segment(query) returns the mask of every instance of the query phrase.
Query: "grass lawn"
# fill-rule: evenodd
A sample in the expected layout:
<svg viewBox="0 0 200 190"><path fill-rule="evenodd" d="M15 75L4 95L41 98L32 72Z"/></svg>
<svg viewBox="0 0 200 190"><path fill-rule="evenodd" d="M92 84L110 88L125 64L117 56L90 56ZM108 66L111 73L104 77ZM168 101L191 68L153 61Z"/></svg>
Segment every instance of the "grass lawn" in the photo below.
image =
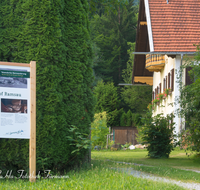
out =
<svg viewBox="0 0 200 190"><path fill-rule="evenodd" d="M102 161L92 161L92 166L82 169L78 171L72 171L66 174L70 177L67 179L45 179L39 180L35 183L31 183L26 180L8 180L0 179L0 189L5 190L9 189L9 190L38 189L44 190L51 189L61 189L72 190L76 189L91 190L114 190L112 189L121 190L127 190L131 189L140 190L146 190L144 189L153 190L161 189L168 190L180 190L185 188L174 185L157 182L152 181L144 179L136 178L132 176L125 173L119 172L108 168L106 162L104 165Z"/></svg>
<svg viewBox="0 0 200 190"><path fill-rule="evenodd" d="M177 150L177 149L170 154L170 158L168 159L153 159L146 157L147 153L147 151L146 150L142 150L136 149L138 150L128 151L92 151L92 159L97 160L106 160L108 159L114 161L128 162L131 163L143 164L146 166L128 165L128 167L132 167L134 169L142 171L160 176L182 181L189 182L195 182L200 183L200 173L198 173L191 171L186 171L182 169L185 169L196 170L200 171L200 159L196 159L192 156L188 158L185 153L184 150ZM125 164L120 164L122 168L123 167L127 167L127 165ZM149 167L149 166L153 166L154 167ZM107 163L112 165L111 163Z"/></svg>
<svg viewBox="0 0 200 190"><path fill-rule="evenodd" d="M31 183L27 180L17 179L13 180L9 179L0 179L0 189L3 190L20 190L35 189L39 190L56 189L68 189L99 190L128 189L143 190L147 189L150 190L155 190L160 189L169 190L173 189L174 190L185 189L176 185L157 182L145 179L137 178L122 172L118 171L118 168L131 168L156 175L183 181L200 183L200 174L190 171L180 170L184 168L200 170L200 165L199 160L190 159L185 155L184 151L175 151L171 154L169 159L150 159L146 157L148 151L144 150L135 150L133 151L92 151L92 162L90 166L86 166L78 171L72 171L67 173L68 178L60 179L38 179L35 183ZM107 159L115 161L129 162L134 163L149 165L149 166L126 165L125 163L119 163L108 161L106 161Z"/></svg>

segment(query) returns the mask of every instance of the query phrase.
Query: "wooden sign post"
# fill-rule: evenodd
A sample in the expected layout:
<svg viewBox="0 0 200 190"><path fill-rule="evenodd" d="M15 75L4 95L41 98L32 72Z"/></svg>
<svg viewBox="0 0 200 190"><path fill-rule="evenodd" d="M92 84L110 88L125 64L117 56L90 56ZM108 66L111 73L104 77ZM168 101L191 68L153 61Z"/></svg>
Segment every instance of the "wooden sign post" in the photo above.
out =
<svg viewBox="0 0 200 190"><path fill-rule="evenodd" d="M30 132L29 149L29 181L31 182L35 182L36 180L36 63L35 61L31 61L30 64L30 77L31 91L30 96L31 100L30 115L31 113L30 120Z"/></svg>
<svg viewBox="0 0 200 190"><path fill-rule="evenodd" d="M0 138L10 138L25 139L29 139L29 182L36 182L36 62L31 60L30 64L19 63L5 62L0 62L0 99L1 103L0 114Z"/></svg>

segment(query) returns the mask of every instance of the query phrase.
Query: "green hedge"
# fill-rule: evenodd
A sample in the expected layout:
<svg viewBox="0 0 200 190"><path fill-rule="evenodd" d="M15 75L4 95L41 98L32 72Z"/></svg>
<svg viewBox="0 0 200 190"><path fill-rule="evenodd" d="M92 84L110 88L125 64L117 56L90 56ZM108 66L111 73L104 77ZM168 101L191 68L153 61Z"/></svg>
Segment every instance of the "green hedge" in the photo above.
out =
<svg viewBox="0 0 200 190"><path fill-rule="evenodd" d="M90 125L93 119L94 98L91 89L91 85L93 81L92 64L92 53L90 37L88 29L88 4L86 0L56 0L52 1L42 0L27 1L5 0L0 2L0 43L0 57L1 61L7 61L28 63L32 60L36 61L37 65L37 161L37 170L48 169L61 172L70 168L81 161L86 156L86 151L82 150L80 154L75 157L70 153L76 148L69 145L70 143L66 137L69 133L70 125L76 125L82 133L90 134ZM9 169L16 170L21 168L28 170L28 147L29 141L16 139L0 139L0 169L5 170Z"/></svg>

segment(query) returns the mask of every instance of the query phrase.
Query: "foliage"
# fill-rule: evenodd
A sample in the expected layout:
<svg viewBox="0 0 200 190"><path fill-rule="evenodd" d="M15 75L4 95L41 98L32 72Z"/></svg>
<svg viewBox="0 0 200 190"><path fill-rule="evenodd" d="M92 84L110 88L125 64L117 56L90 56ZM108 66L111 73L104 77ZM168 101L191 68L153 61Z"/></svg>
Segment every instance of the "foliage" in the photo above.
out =
<svg viewBox="0 0 200 190"><path fill-rule="evenodd" d="M117 151L119 149L117 148L111 147L110 150L113 151Z"/></svg>
<svg viewBox="0 0 200 190"><path fill-rule="evenodd" d="M75 125L81 134L90 134L90 125L93 119L94 98L91 90L91 86L93 81L92 64L92 53L91 42L89 33L88 8L87 0L49 1L44 0L26 1L5 0L0 2L0 22L1 26L0 35L0 57L1 61L6 61L28 63L32 60L36 61L37 65L37 135L37 160L44 160L37 163L37 170L43 169L44 166L49 169L62 172L70 168L79 163L85 157L87 150L82 149L80 154L74 160L71 152L77 148L69 145L69 141L66 136L70 136L69 129L71 125ZM0 139L0 168L3 170L11 170L23 169L28 170L28 153L29 141L18 139Z"/></svg>
<svg viewBox="0 0 200 190"><path fill-rule="evenodd" d="M99 81L93 91L97 101L95 108L95 112L98 113L105 111L108 114L107 121L108 126L118 126L119 124L119 122L117 118L119 118L119 114L120 114L122 110L119 110L119 104L120 102L118 96L117 87L114 86L114 83L111 82L105 83L103 81Z"/></svg>
<svg viewBox="0 0 200 190"><path fill-rule="evenodd" d="M150 86L125 86L122 92L122 96L124 99L125 103L129 105L129 106L132 110L132 112L137 113L138 113L142 114L146 112L148 104L151 100L152 92L152 87Z"/></svg>
<svg viewBox="0 0 200 190"><path fill-rule="evenodd" d="M164 94L165 93L159 93L158 96L161 102L163 100Z"/></svg>
<svg viewBox="0 0 200 190"><path fill-rule="evenodd" d="M94 42L92 43L93 57L93 63L92 67L93 69L94 81L92 85L93 87L97 85L98 82L102 80L102 78L96 75L94 70L94 66L98 65L98 64L101 59L100 48L98 48L96 44Z"/></svg>
<svg viewBox="0 0 200 190"><path fill-rule="evenodd" d="M125 102L132 110L132 112L137 113L144 113L146 112L148 103L151 101L152 95L152 87L150 86L124 86L121 93L121 97L123 98ZM132 83L132 71L134 59L134 54L131 53L134 52L135 48L135 43L128 43L128 44L130 47L129 51L128 49L129 59L127 63L127 68L122 71L122 76L125 83L130 84Z"/></svg>
<svg viewBox="0 0 200 190"><path fill-rule="evenodd" d="M144 128L144 119L141 114L133 114L133 120L136 127L137 127L138 133L136 133L136 139L139 144L145 144L142 142L144 142L143 138L144 136L144 132L143 134Z"/></svg>
<svg viewBox="0 0 200 190"><path fill-rule="evenodd" d="M175 135L173 134L174 126L175 123L169 122L172 121L173 115L168 115L165 117L162 116L162 114L158 114L157 116L153 117L152 118L151 113L147 113L147 116L143 119L144 125L140 131L141 132L143 136L142 135L143 144L148 144L147 151L148 149L148 156L152 158L168 158L170 153L173 149L173 144L175 141Z"/></svg>
<svg viewBox="0 0 200 190"><path fill-rule="evenodd" d="M138 113L134 113L133 112L132 117L133 126L137 126L142 124L142 120L140 119L142 119L142 115Z"/></svg>
<svg viewBox="0 0 200 190"><path fill-rule="evenodd" d="M165 97L171 93L171 88L170 87L166 89L164 89L164 92L163 92L165 96Z"/></svg>
<svg viewBox="0 0 200 190"><path fill-rule="evenodd" d="M96 113L94 116L94 120L92 124L91 125L91 135L92 145L93 147L97 145L102 146L100 147L104 147L106 146L107 136L105 136L109 134L109 128L107 126L107 116L106 112L101 112L103 113Z"/></svg>
<svg viewBox="0 0 200 190"><path fill-rule="evenodd" d="M103 14L109 14L111 11L113 14L117 14L117 12L115 8L116 7L124 7L128 2L128 0L119 0L121 1L115 0L88 0L88 1L90 8L90 16L92 16L96 14L100 15L101 16Z"/></svg>
<svg viewBox="0 0 200 190"><path fill-rule="evenodd" d="M130 42L127 42L127 44L129 47L128 51L127 49L127 53L129 56L129 58L127 62L127 66L126 68L122 70L122 76L125 83L131 83L132 79L133 67L134 59L135 55L131 53L135 51L135 41L134 43Z"/></svg>
<svg viewBox="0 0 200 190"><path fill-rule="evenodd" d="M149 103L148 107L147 107L149 111L152 111L154 109L153 104L154 103Z"/></svg>
<svg viewBox="0 0 200 190"><path fill-rule="evenodd" d="M108 149L110 149L115 143L116 142L112 140L111 142L109 139L108 145Z"/></svg>
<svg viewBox="0 0 200 190"><path fill-rule="evenodd" d="M69 130L70 133L73 133L69 135L71 136L65 136L69 139L68 140L72 142L72 144L69 144L74 146L77 148L71 152L72 154L77 152L80 153L80 150L84 148L85 149L90 149L91 147L90 133L89 135L84 133L83 134L79 132L78 133L78 129L77 127L72 125L70 129Z"/></svg>
<svg viewBox="0 0 200 190"><path fill-rule="evenodd" d="M120 126L127 126L127 115L123 110L123 112L120 118Z"/></svg>
<svg viewBox="0 0 200 190"><path fill-rule="evenodd" d="M177 73L179 77L180 95L179 101L181 109L179 110L179 114L181 114L181 116L185 118L186 128L182 135L184 136L184 142L187 146L187 150L188 149L195 151L198 153L200 152L200 112L199 113L200 107L200 65L199 67L200 55L199 46L197 46L197 53L194 59L190 59L186 60L185 64L181 67L180 72L181 73ZM186 85L182 82L182 75L186 68L191 68L190 72L189 70L190 79L193 83L189 85L184 86Z"/></svg>
<svg viewBox="0 0 200 190"><path fill-rule="evenodd" d="M127 54L128 47L127 42L135 42L136 30L137 19L138 7L133 5L133 0L130 0L128 4L121 7L115 4L113 7L117 14L110 12L109 14L105 14L101 16L96 14L91 20L91 34L93 42L100 48L98 64L94 64L95 75L103 79L104 82L112 81L116 86L120 82L122 82L122 71L127 66L123 63L127 62L129 57Z"/></svg>
<svg viewBox="0 0 200 190"><path fill-rule="evenodd" d="M147 108L148 108L149 111L155 110L153 109L156 107L157 103L161 103L163 99L167 98L167 96L171 94L171 90L172 89L168 88L163 90L165 91L162 93L157 94L154 100L152 100L150 104L149 104Z"/></svg>
<svg viewBox="0 0 200 190"><path fill-rule="evenodd" d="M124 111L123 111L120 117L120 126L127 126L131 127L129 126L134 126L134 127L141 124L141 119L142 115L137 113L132 113L130 109L126 114Z"/></svg>
<svg viewBox="0 0 200 190"><path fill-rule="evenodd" d="M122 149L125 148L130 148L128 147L132 144L127 142L126 143L125 145L121 145Z"/></svg>
<svg viewBox="0 0 200 190"><path fill-rule="evenodd" d="M132 118L132 113L130 109L127 113L127 126L133 126L132 123L133 125Z"/></svg>

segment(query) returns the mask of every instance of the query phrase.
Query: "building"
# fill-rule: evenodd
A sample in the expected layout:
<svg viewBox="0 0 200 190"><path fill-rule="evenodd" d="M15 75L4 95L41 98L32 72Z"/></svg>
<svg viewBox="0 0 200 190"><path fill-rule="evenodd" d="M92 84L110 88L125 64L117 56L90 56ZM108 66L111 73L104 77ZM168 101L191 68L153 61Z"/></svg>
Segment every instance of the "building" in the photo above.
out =
<svg viewBox="0 0 200 190"><path fill-rule="evenodd" d="M179 106L176 99L180 96L177 74L180 70L180 66L184 63L184 58L187 56L193 56L196 51L196 46L193 44L199 44L200 40L200 0L140 0L137 34L135 52L135 56L133 70L133 75L132 84L146 85L144 84L152 85L152 100L154 100L159 94L164 92L166 88L168 92L168 95L154 107L153 116L162 113L166 115L171 113L175 113ZM176 134L186 127L182 124L184 122L184 118L180 118L176 113L174 120ZM189 82L187 71L186 70L183 74L182 80L185 84Z"/></svg>

